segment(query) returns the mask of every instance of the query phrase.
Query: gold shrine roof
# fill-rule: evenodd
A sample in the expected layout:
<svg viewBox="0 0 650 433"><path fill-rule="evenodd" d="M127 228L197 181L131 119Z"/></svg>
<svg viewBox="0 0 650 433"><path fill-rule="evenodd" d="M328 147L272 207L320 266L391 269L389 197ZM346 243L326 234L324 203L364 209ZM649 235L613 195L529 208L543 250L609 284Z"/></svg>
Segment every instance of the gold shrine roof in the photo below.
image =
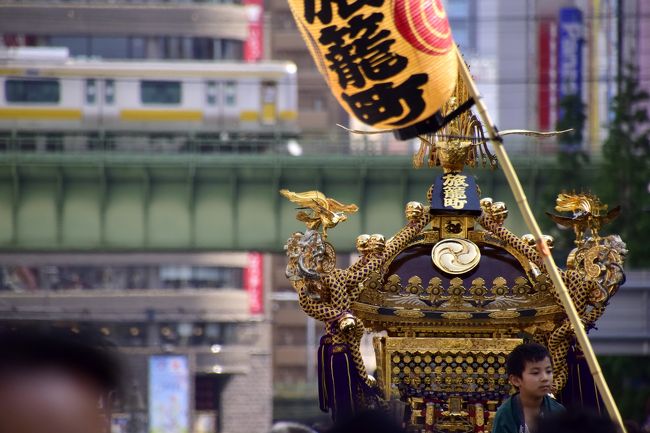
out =
<svg viewBox="0 0 650 433"><path fill-rule="evenodd" d="M525 325L549 326L563 315L552 294L552 284L547 275L543 274L520 253L506 246L498 239L485 232L469 232L470 237L480 250L480 260L475 267L463 273L455 275L443 271L432 261L432 249L439 240L436 231L428 231L392 258L383 269L383 274L374 271L363 284L363 290L352 308L370 328L380 329L390 324L453 322L470 326L488 323L494 328Z"/></svg>

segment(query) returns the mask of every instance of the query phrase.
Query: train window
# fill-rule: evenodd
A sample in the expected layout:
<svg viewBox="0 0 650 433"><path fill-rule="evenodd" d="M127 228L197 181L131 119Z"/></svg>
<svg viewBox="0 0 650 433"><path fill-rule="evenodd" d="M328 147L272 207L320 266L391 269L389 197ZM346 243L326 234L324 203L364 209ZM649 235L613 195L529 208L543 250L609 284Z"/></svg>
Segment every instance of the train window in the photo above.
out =
<svg viewBox="0 0 650 433"><path fill-rule="evenodd" d="M105 102L108 106L109 105L113 104L115 100L115 84L114 80L110 79L109 79L105 81L105 89L104 96Z"/></svg>
<svg viewBox="0 0 650 433"><path fill-rule="evenodd" d="M266 82L262 82L262 123L268 125L274 124L276 120L276 113L277 91L277 83L268 81L264 81Z"/></svg>
<svg viewBox="0 0 650 433"><path fill-rule="evenodd" d="M163 81L143 80L140 87L141 101L144 104L179 104L181 101L181 81Z"/></svg>
<svg viewBox="0 0 650 433"><path fill-rule="evenodd" d="M27 79L17 78L15 79L9 79L5 81L5 94L7 102L24 103L58 103L60 99L60 84L58 79L41 78L37 79Z"/></svg>
<svg viewBox="0 0 650 433"><path fill-rule="evenodd" d="M207 83L206 96L206 101L208 105L215 105L217 100L217 91L216 82L212 81L208 81Z"/></svg>
<svg viewBox="0 0 650 433"><path fill-rule="evenodd" d="M85 89L86 91L86 104L94 104L96 100L96 80L94 79L87 79L85 83L86 85Z"/></svg>
<svg viewBox="0 0 650 433"><path fill-rule="evenodd" d="M225 83L224 95L225 101L225 105L231 106L235 106L236 104L236 83L233 81L229 81Z"/></svg>
<svg viewBox="0 0 650 433"><path fill-rule="evenodd" d="M276 104L277 88L277 84L274 82L262 82L262 100L264 104Z"/></svg>

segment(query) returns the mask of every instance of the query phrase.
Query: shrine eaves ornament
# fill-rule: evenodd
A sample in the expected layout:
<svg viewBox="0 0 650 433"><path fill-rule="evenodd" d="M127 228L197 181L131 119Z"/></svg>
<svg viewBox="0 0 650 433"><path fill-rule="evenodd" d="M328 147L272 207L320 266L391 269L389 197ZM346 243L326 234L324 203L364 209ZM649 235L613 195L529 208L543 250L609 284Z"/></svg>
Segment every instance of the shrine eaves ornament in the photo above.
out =
<svg viewBox="0 0 650 433"><path fill-rule="evenodd" d="M457 53L442 0L300 0L289 0L291 10L317 66L334 95L350 115L375 128L402 131L402 136L413 136L435 130L441 121L440 109L453 93L458 75Z"/></svg>

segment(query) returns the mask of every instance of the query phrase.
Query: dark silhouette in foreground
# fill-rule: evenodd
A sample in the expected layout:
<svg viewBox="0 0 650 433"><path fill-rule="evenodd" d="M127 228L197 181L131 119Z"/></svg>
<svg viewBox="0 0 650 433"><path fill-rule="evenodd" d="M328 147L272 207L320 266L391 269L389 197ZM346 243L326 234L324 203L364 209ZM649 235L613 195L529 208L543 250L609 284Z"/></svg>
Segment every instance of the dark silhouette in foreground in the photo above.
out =
<svg viewBox="0 0 650 433"><path fill-rule="evenodd" d="M550 415L540 420L537 433L620 433L617 425L605 416L588 411L578 409Z"/></svg>
<svg viewBox="0 0 650 433"><path fill-rule="evenodd" d="M380 411L364 411L356 414L346 419L337 422L334 426L328 433L405 433L405 430L392 418L385 413Z"/></svg>
<svg viewBox="0 0 650 433"><path fill-rule="evenodd" d="M24 327L20 328L6 327L0 329L0 419L0 433L102 433L110 430L110 398L119 386L120 369L117 357L99 337L72 332L68 329Z"/></svg>

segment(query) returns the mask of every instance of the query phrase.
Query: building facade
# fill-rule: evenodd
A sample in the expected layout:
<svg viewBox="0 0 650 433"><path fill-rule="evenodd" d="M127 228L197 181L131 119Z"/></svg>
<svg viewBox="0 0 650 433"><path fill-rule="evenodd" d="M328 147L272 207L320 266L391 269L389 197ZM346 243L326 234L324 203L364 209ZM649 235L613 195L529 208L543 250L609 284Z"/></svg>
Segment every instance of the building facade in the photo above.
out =
<svg viewBox="0 0 650 433"><path fill-rule="evenodd" d="M618 53L626 27L625 2L610 0L596 2L585 0L558 0L541 2L506 0L478 2L477 25L479 33L475 56L491 66L484 81L479 71L478 83L488 102L494 104L493 115L498 126L502 129L525 128L539 130L555 130L562 115L564 98L575 95L584 105L585 122L582 147L584 151L597 154L606 135L612 101L616 93L616 80L621 59ZM509 138L508 143L513 151L529 151L534 144L530 139ZM554 140L547 140L540 149L541 154L557 150Z"/></svg>
<svg viewBox="0 0 650 433"><path fill-rule="evenodd" d="M294 61L298 67L298 89L299 107L298 121L303 133L303 139L316 139L322 137L332 137L331 139L342 139L343 134L335 124L348 125L348 117L331 93L326 83L317 68L297 27L286 0L270 0L267 4L269 16L268 32L269 36L270 58L275 59L288 59Z"/></svg>
<svg viewBox="0 0 650 433"><path fill-rule="evenodd" d="M167 415L160 407L167 403L156 391L159 382L166 380L166 361L173 361L184 375L176 379L178 388L170 391L184 411L175 415L175 423L191 433L245 433L268 430L272 419L271 404L272 387L270 325L265 315L264 287L267 283L262 254L233 253L227 254L1 254L0 262L0 322L17 322L66 328L73 332L97 331L117 346L126 364L125 391L113 404L113 431L145 433Z"/></svg>
<svg viewBox="0 0 650 433"><path fill-rule="evenodd" d="M186 431L201 433L266 431L270 426L272 389L269 323L265 315L263 257L258 254L157 254L153 253L105 254L6 254L0 261L0 320L41 323L68 328L73 332L87 328L96 329L116 344L125 357L131 373L129 388L113 410L115 431L147 432L158 420L153 403L156 373L164 374L165 359L172 360L186 370L185 389L178 397L187 403ZM263 58L261 23L262 4L253 0L212 2L194 1L78 1L62 2L17 0L0 3L0 47L66 47L71 57L110 60L215 60L253 62Z"/></svg>
<svg viewBox="0 0 650 433"><path fill-rule="evenodd" d="M249 23L245 6L240 2L211 3L180 1L169 2L120 0L116 2L111 1L75 2L22 1L3 2L0 6L0 27L2 34L2 43L6 46L45 46L68 47L72 56L93 56L108 59L216 59L241 60L244 56L244 45L247 39Z"/></svg>

